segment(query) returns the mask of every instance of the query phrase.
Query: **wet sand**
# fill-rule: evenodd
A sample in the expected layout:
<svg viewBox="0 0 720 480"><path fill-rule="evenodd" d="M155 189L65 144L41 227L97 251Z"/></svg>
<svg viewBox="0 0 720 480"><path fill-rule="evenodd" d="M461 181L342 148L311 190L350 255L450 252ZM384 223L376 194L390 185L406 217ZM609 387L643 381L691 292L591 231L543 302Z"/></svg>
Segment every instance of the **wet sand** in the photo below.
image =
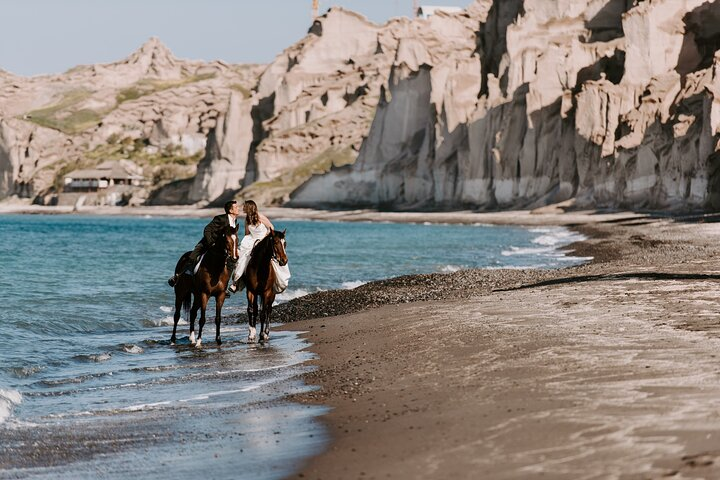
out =
<svg viewBox="0 0 720 480"><path fill-rule="evenodd" d="M326 452L312 459L295 478L434 478L552 479L611 478L720 478L720 300L720 224L677 221L628 215L606 216L573 214L560 222L556 215L537 215L549 224L570 224L591 238L573 246L579 255L596 257L594 262L583 266L551 271L477 271L410 277L371 284L335 296L312 295L289 303L301 318L323 315L340 304L345 315L299 321L284 327L302 330L313 344L317 369L305 377L320 390L299 396L297 400L333 407L325 419L334 441ZM373 304L361 303L375 294L381 299Z"/></svg>

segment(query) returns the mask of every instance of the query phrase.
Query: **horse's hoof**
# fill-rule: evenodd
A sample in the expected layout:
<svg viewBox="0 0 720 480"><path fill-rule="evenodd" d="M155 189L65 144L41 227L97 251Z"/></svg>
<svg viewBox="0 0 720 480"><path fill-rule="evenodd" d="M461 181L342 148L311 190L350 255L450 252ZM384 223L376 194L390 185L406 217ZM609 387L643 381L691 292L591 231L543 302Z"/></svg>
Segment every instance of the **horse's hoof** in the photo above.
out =
<svg viewBox="0 0 720 480"><path fill-rule="evenodd" d="M171 341L170 344L171 346L175 346L176 344L176 342L175 341Z"/></svg>
<svg viewBox="0 0 720 480"><path fill-rule="evenodd" d="M192 331L189 337L189 340L191 345L195 345L196 343L195 333L193 332Z"/></svg>
<svg viewBox="0 0 720 480"><path fill-rule="evenodd" d="M172 346L176 345L176 337L172 337L170 340L170 345Z"/></svg>
<svg viewBox="0 0 720 480"><path fill-rule="evenodd" d="M197 348L201 348L202 341L201 339L197 339L196 344L195 342L195 347Z"/></svg>
<svg viewBox="0 0 720 480"><path fill-rule="evenodd" d="M263 344L269 341L269 335L265 334L261 334L260 339L260 343L264 343Z"/></svg>
<svg viewBox="0 0 720 480"><path fill-rule="evenodd" d="M254 336L249 336L248 339L248 343L254 343L256 339Z"/></svg>
<svg viewBox="0 0 720 480"><path fill-rule="evenodd" d="M222 343L221 339L220 338L216 338L216 341L217 345L221 345Z"/></svg>

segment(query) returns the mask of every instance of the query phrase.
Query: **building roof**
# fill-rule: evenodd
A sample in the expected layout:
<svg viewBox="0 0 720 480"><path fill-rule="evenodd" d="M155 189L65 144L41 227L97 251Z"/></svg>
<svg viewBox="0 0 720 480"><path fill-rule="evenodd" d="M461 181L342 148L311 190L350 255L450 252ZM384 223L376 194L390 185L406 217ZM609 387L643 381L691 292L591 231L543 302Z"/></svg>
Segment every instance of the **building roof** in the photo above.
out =
<svg viewBox="0 0 720 480"><path fill-rule="evenodd" d="M135 179L140 180L144 178L141 174L142 170L132 162L125 159L120 161L107 161L100 164L96 167L91 169L81 169L73 171L65 175L65 178L78 179L98 179L103 178L117 180L131 180Z"/></svg>

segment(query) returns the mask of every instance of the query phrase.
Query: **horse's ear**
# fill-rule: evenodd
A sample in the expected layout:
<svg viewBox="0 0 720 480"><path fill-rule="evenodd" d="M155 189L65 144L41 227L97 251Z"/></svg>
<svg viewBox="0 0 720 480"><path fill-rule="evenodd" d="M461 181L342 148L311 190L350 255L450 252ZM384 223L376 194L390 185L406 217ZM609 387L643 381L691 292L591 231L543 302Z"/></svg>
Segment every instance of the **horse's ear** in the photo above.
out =
<svg viewBox="0 0 720 480"><path fill-rule="evenodd" d="M283 237L287 236L286 235L286 233L287 229L284 229L282 233Z"/></svg>

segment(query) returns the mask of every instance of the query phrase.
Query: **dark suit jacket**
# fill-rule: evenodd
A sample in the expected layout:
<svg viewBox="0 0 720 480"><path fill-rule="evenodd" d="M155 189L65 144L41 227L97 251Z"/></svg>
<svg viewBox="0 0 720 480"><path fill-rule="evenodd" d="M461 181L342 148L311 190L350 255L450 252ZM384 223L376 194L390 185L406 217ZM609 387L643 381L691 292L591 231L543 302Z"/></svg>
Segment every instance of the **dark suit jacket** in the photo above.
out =
<svg viewBox="0 0 720 480"><path fill-rule="evenodd" d="M225 234L225 230L229 225L229 221L228 214L216 215L211 222L205 227L202 242L207 249L214 244L217 239Z"/></svg>

